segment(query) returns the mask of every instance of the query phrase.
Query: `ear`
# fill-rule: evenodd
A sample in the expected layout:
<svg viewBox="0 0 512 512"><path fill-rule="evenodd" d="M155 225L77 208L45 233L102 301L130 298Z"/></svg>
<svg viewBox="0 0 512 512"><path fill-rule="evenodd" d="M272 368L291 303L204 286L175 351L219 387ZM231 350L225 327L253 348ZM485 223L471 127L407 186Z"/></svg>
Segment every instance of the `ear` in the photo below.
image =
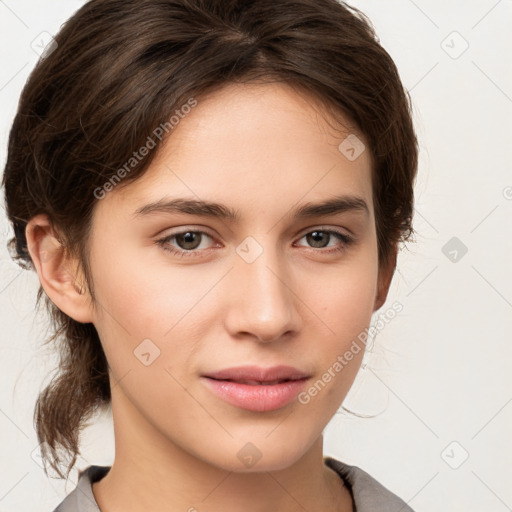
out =
<svg viewBox="0 0 512 512"><path fill-rule="evenodd" d="M25 230L28 250L37 272L41 285L52 302L63 312L75 320L82 323L92 323L92 302L82 275L78 276L80 268L76 259L69 256L63 245L59 242L58 235L52 227L47 215L40 214L30 219Z"/></svg>
<svg viewBox="0 0 512 512"><path fill-rule="evenodd" d="M390 255L388 261L379 266L378 282L377 287L377 291L374 306L374 311L380 309L385 302L387 297L391 282L396 267L398 247L395 246Z"/></svg>

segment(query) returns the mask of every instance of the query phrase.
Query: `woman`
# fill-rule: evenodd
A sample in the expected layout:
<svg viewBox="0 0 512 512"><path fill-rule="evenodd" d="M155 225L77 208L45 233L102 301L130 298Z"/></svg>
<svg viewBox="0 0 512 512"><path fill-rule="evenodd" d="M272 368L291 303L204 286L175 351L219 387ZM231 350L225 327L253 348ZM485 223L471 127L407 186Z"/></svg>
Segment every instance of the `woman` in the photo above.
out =
<svg viewBox="0 0 512 512"><path fill-rule="evenodd" d="M78 484L56 511L280 510L374 511L411 510L404 502L361 469L322 455L322 431L344 400L357 374L364 350L350 350L368 327L372 313L384 304L396 264L398 245L412 235L413 186L417 168L417 148L408 99L394 64L361 12L333 0L226 1L184 0L90 0L65 24L25 85L9 139L9 152L3 179L9 218L14 225L16 259L37 272L41 285L37 299L44 298L54 324L61 361L58 373L36 401L35 420L44 458L62 477L72 469L79 451L79 433L95 410L112 406L116 456L112 466L90 466L81 472Z"/></svg>

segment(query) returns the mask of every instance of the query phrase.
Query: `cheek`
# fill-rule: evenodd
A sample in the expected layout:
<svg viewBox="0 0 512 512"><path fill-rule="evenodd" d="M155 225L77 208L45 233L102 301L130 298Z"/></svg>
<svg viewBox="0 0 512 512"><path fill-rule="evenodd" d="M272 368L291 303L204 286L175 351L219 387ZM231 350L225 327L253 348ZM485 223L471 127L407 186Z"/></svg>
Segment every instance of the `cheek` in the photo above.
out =
<svg viewBox="0 0 512 512"><path fill-rule="evenodd" d="M93 273L98 304L95 322L106 356L115 377L121 378L129 371L137 373L143 369L144 362L154 361L149 368L167 368L181 378L180 368L192 368L194 354L201 342L205 329L212 323L217 312L208 294L225 272L209 269L205 266L173 266L162 263L155 265L143 264L142 254L125 249L115 252L112 245L111 251L104 254L104 258L95 258ZM139 377L153 379L154 372L144 373ZM164 381L170 377L166 374Z"/></svg>
<svg viewBox="0 0 512 512"><path fill-rule="evenodd" d="M314 312L319 318L315 325L321 330L322 336L316 336L321 347L315 354L319 363L320 381L305 399L311 398L311 406L318 409L318 414L333 414L346 395L352 384L360 367L361 361L365 351L367 333L374 307L378 273L378 262L372 251L361 251L345 265L329 270L333 274L329 280L326 276L319 276L318 286L308 288L307 303L318 307Z"/></svg>
<svg viewBox="0 0 512 512"><path fill-rule="evenodd" d="M322 290L308 296L308 300L313 304L321 304L318 315L322 323L316 322L316 326L322 331L322 335L316 337L319 349L315 350L311 357L316 359L318 373L315 378L299 397L299 402L313 422L327 423L340 407L356 377L365 351L367 330L371 319L375 295L376 275L370 266L358 271L354 268L345 276L325 285ZM315 333L313 327L310 332L313 337Z"/></svg>
<svg viewBox="0 0 512 512"><path fill-rule="evenodd" d="M158 265L144 263L143 253L137 251L130 257L129 251L119 255L112 254L96 265L94 276L99 301L110 315L102 315L100 322L114 322L121 328L135 337L145 337L151 335L161 338L192 310L215 280L212 272L202 278L197 271L193 273L192 267L181 267L162 264Z"/></svg>
<svg viewBox="0 0 512 512"><path fill-rule="evenodd" d="M307 304L311 304L312 308L324 325L327 338L337 345L343 344L359 334L363 330L368 327L374 307L377 285L378 271L376 259L362 253L355 256L353 262L327 271L328 275L318 275L316 280L317 286L309 286L303 290L302 294Z"/></svg>

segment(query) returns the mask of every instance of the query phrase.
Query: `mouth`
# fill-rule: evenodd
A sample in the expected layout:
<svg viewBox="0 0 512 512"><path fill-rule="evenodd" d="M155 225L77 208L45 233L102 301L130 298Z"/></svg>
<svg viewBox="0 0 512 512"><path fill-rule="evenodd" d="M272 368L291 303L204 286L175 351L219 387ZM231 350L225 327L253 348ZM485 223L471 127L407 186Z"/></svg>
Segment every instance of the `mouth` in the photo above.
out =
<svg viewBox="0 0 512 512"><path fill-rule="evenodd" d="M229 404L242 409L257 412L266 412L282 408L290 404L297 396L303 388L310 375L293 367L285 366L278 366L266 368L251 366L245 366L226 369L202 375L202 379L207 388L218 397Z"/></svg>
<svg viewBox="0 0 512 512"><path fill-rule="evenodd" d="M254 385L274 385L296 380L301 380L299 379L283 379L268 381L246 380L221 379L212 379L227 382L234 382L239 384Z"/></svg>
<svg viewBox="0 0 512 512"><path fill-rule="evenodd" d="M254 384L258 385L264 383L279 383L284 381L297 380L308 377L308 374L296 368L289 366L280 365L266 368L255 366L241 366L229 368L204 374L203 376L217 380L230 381L242 383Z"/></svg>

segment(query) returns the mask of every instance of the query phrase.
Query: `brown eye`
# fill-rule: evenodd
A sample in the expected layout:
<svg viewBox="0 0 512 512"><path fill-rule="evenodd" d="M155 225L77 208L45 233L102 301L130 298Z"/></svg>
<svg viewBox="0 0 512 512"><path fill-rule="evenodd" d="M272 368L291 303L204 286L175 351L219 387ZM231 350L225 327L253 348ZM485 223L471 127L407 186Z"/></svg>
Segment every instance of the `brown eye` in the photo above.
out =
<svg viewBox="0 0 512 512"><path fill-rule="evenodd" d="M200 245L202 238L202 234L199 232L188 231L174 236L178 245L182 249L187 250L191 250L195 249Z"/></svg>
<svg viewBox="0 0 512 512"><path fill-rule="evenodd" d="M179 232L177 232L167 236L155 242L165 250L177 256L203 256L207 250L211 248L211 242L209 247L208 244L208 239L213 240L212 236L202 231L190 230ZM205 245L207 247L199 247Z"/></svg>
<svg viewBox="0 0 512 512"><path fill-rule="evenodd" d="M325 229L317 229L302 236L302 239L305 239L309 247L315 249L319 249L330 248L328 250L318 252L327 253L334 252L343 250L353 243L355 241L352 237L338 231ZM338 244L330 242L334 241L335 243L337 238Z"/></svg>
<svg viewBox="0 0 512 512"><path fill-rule="evenodd" d="M330 240L331 233L324 231L314 231L306 235L306 239L311 246L317 248L321 248L326 246Z"/></svg>

